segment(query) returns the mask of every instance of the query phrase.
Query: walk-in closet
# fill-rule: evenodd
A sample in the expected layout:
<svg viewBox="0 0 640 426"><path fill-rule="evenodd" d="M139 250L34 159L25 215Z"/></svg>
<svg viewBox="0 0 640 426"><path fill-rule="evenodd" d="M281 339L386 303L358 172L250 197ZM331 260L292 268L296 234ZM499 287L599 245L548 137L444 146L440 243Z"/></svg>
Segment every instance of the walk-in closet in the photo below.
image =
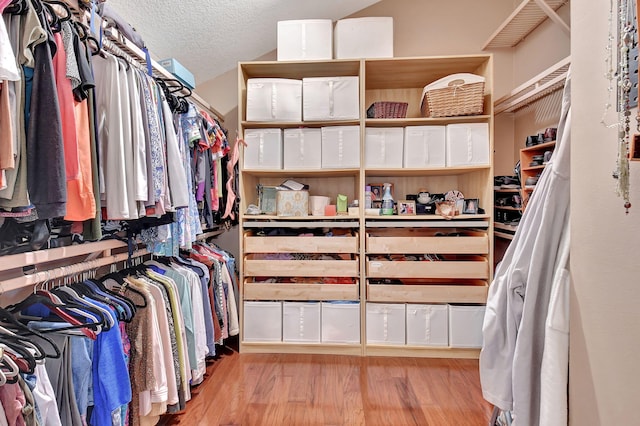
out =
<svg viewBox="0 0 640 426"><path fill-rule="evenodd" d="M294 1L261 2L81 0L0 0L0 426L259 425L569 426L634 424L639 393L640 293L637 289L640 191L640 117L637 85L639 8L637 1L504 0L443 2L404 0Z"/></svg>

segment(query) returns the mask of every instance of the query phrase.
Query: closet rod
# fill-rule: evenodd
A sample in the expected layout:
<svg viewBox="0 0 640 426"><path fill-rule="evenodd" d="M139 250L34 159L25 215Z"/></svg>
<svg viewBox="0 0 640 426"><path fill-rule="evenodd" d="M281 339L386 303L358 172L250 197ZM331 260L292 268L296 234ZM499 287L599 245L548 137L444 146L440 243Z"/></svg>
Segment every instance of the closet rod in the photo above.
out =
<svg viewBox="0 0 640 426"><path fill-rule="evenodd" d="M129 253L123 253L112 255L96 259L79 262L71 265L67 265L11 279L0 282L0 294L52 280L65 277L71 275L78 274L83 272L119 262L125 261L129 259ZM150 254L146 249L140 249L133 252L131 258L138 258Z"/></svg>

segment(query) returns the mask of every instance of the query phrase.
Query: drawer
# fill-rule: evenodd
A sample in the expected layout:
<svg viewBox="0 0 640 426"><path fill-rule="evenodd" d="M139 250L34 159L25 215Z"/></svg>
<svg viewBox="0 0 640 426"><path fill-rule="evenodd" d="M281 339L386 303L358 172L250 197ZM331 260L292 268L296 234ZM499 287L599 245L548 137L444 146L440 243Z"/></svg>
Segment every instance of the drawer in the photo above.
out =
<svg viewBox="0 0 640 426"><path fill-rule="evenodd" d="M358 236L337 236L333 237L319 236L251 236L247 235L244 239L244 249L245 253L358 253Z"/></svg>
<svg viewBox="0 0 640 426"><path fill-rule="evenodd" d="M400 261L374 260L368 259L366 263L367 276L370 278L446 278L469 279L489 279L489 264L486 258L478 256L456 256L451 259L440 261Z"/></svg>
<svg viewBox="0 0 640 426"><path fill-rule="evenodd" d="M270 283L266 283L254 282L246 280L243 287L243 298L246 300L286 300L293 301L322 300L330 301L333 300L348 300L355 301L359 300L359 282L356 278L353 283L345 284L309 283L284 283L280 282Z"/></svg>
<svg viewBox="0 0 640 426"><path fill-rule="evenodd" d="M366 238L366 247L367 253L392 253L413 254L424 253L447 254L489 254L489 239L486 233L474 231L455 232L453 234L458 236L450 236L451 232L434 232L432 231L419 233L409 232L405 235L387 235L384 233L377 234L369 233Z"/></svg>
<svg viewBox="0 0 640 426"><path fill-rule="evenodd" d="M359 276L359 262L356 258L352 260L282 260L260 259L253 259L251 255L246 255L244 262L244 276L251 276L299 277L355 277Z"/></svg>

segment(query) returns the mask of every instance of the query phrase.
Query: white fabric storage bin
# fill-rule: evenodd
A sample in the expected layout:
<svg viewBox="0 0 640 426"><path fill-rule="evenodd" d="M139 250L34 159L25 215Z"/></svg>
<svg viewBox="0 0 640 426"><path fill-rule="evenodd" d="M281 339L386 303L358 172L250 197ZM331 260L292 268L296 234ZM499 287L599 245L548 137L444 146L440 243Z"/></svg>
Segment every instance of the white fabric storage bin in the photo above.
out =
<svg viewBox="0 0 640 426"><path fill-rule="evenodd" d="M438 305L406 304L406 311L407 344L417 346L448 346L449 342L449 328L448 305Z"/></svg>
<svg viewBox="0 0 640 426"><path fill-rule="evenodd" d="M321 318L321 306L319 302L285 302L283 304L283 341L288 342L309 342L320 343Z"/></svg>
<svg viewBox="0 0 640 426"><path fill-rule="evenodd" d="M297 122L302 121L302 80L271 78L249 78L247 82L246 121L276 121Z"/></svg>
<svg viewBox="0 0 640 426"><path fill-rule="evenodd" d="M405 168L444 167L446 164L446 126L410 126L405 128L404 141L404 160L403 164Z"/></svg>
<svg viewBox="0 0 640 426"><path fill-rule="evenodd" d="M333 24L331 19L308 19L306 20L293 20L279 21L277 25L277 61L316 60L328 60L332 59L333 53Z"/></svg>
<svg viewBox="0 0 640 426"><path fill-rule="evenodd" d="M302 88L303 96L303 121L309 121L342 120L354 120L359 119L359 78L356 76L345 76L341 77L319 77L303 78Z"/></svg>
<svg viewBox="0 0 640 426"><path fill-rule="evenodd" d="M244 327L243 340L249 342L277 342L282 341L282 302L254 301L244 301Z"/></svg>
<svg viewBox="0 0 640 426"><path fill-rule="evenodd" d="M489 129L487 123L463 123L447 125L446 148L446 166L485 165L490 165L490 159Z"/></svg>
<svg viewBox="0 0 640 426"><path fill-rule="evenodd" d="M483 341L482 329L485 311L485 305L472 306L466 305L449 305L449 342L451 347L470 348L481 348Z"/></svg>
<svg viewBox="0 0 640 426"><path fill-rule="evenodd" d="M376 168L402 168L403 164L403 144L404 136L403 128L366 128L365 133L365 167Z"/></svg>
<svg viewBox="0 0 640 426"><path fill-rule="evenodd" d="M322 322L321 333L322 337L320 341L330 343L360 343L360 307L359 303L348 303L322 302L321 322Z"/></svg>
<svg viewBox="0 0 640 426"><path fill-rule="evenodd" d="M363 18L351 18L338 20L335 27L334 34L334 50L336 59L362 58L393 58L393 17L365 17Z"/></svg>
<svg viewBox="0 0 640 426"><path fill-rule="evenodd" d="M284 129L284 169L321 169L322 135L321 129L311 128L298 128L294 129Z"/></svg>
<svg viewBox="0 0 640 426"><path fill-rule="evenodd" d="M282 169L283 148L282 133L282 129L247 129L244 133L244 141L248 144L244 148L244 168L249 169Z"/></svg>
<svg viewBox="0 0 640 426"><path fill-rule="evenodd" d="M405 334L405 304L366 303L366 339L368 344L404 345L406 341Z"/></svg>
<svg viewBox="0 0 640 426"><path fill-rule="evenodd" d="M322 159L321 163L323 169L332 168L358 168L360 165L360 126L336 126L334 127L322 127Z"/></svg>

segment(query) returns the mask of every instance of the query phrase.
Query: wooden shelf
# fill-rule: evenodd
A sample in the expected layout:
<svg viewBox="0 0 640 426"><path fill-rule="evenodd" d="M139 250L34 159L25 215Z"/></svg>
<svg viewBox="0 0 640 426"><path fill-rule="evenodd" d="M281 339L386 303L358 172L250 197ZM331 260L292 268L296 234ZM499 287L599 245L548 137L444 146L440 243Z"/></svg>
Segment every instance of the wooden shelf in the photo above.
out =
<svg viewBox="0 0 640 426"><path fill-rule="evenodd" d="M364 173L368 176L387 177L401 176L404 177L439 176L448 176L465 174L488 170L492 169L490 165L480 165L478 166L444 167L422 168L366 168Z"/></svg>
<svg viewBox="0 0 640 426"><path fill-rule="evenodd" d="M494 189L495 194L496 193L519 193L521 190L520 186L519 188L516 188Z"/></svg>
<svg viewBox="0 0 640 426"><path fill-rule="evenodd" d="M495 208L501 210L516 211L520 211L521 209L520 207L504 206L495 205Z"/></svg>
<svg viewBox="0 0 640 426"><path fill-rule="evenodd" d="M508 240L513 240L514 236L514 235L501 232L497 231L494 231L494 235L497 237Z"/></svg>
<svg viewBox="0 0 640 426"><path fill-rule="evenodd" d="M434 81L451 74L453 70L459 73L480 73L486 63L487 59L486 55L461 55L457 56L449 56L431 57L426 61L422 58L382 58L366 59L365 64L365 90L421 88Z"/></svg>
<svg viewBox="0 0 640 426"><path fill-rule="evenodd" d="M267 353L320 354L347 355L358 356L362 355L362 346L360 343L354 344L316 343L295 343L281 342L277 343L271 342L260 343L256 342L240 342L240 353Z"/></svg>
<svg viewBox="0 0 640 426"><path fill-rule="evenodd" d="M439 358L475 359L479 359L480 349L468 348L437 347L423 346L394 346L388 345L366 344L365 349L366 355L371 356L383 356L406 357Z"/></svg>
<svg viewBox="0 0 640 426"><path fill-rule="evenodd" d="M529 171L542 170L544 169L546 165L545 164L541 164L543 165L525 167L522 168L523 171Z"/></svg>
<svg viewBox="0 0 640 426"><path fill-rule="evenodd" d="M488 291L488 285L486 281L479 281L482 285L473 286L465 285L401 285L367 284L367 302L403 303L407 301L411 301L411 303L478 303L482 304L486 303Z"/></svg>
<svg viewBox="0 0 640 426"><path fill-rule="evenodd" d="M289 128L298 128L303 127L312 128L316 128L332 126L359 126L360 122L359 120L333 120L331 121L311 121L293 122L271 121L263 121L259 122L251 121L243 121L242 125L244 129L276 128L284 129Z"/></svg>
<svg viewBox="0 0 640 426"><path fill-rule="evenodd" d="M568 0L524 0L504 22L499 27L483 46L482 50L495 48L514 47L548 18L552 19L556 23L568 34L570 34L569 26L555 13L559 8L568 2Z"/></svg>
<svg viewBox="0 0 640 426"><path fill-rule="evenodd" d="M515 112L548 95L563 88L571 60L570 56L558 62L528 81L519 86L507 95L495 101L494 106L494 113L497 115L504 112Z"/></svg>
<svg viewBox="0 0 640 426"><path fill-rule="evenodd" d="M242 62L238 64L238 68L246 79L253 78L278 78L301 79L307 77L359 76L360 70L361 60L344 60L318 61L312 60L310 61L262 61Z"/></svg>
<svg viewBox="0 0 640 426"><path fill-rule="evenodd" d="M285 178L306 177L352 177L359 176L360 169L310 169L302 170L280 169L272 169L268 170L256 169L246 169L242 171L246 176L261 177L281 177L283 181Z"/></svg>
<svg viewBox="0 0 640 426"><path fill-rule="evenodd" d="M359 300L359 285L355 284L322 284L264 283L245 283L243 295L244 300L295 300L299 301L314 300L330 301L333 300L342 300L355 301Z"/></svg>
<svg viewBox="0 0 640 426"><path fill-rule="evenodd" d="M495 222L494 224L494 228L500 230L508 231L511 232L515 232L518 228L518 226L510 225L498 222Z"/></svg>
<svg viewBox="0 0 640 426"><path fill-rule="evenodd" d="M543 151L554 148L556 143L555 139L554 141L551 141L540 144L535 145L521 149L521 152L524 152Z"/></svg>
<svg viewBox="0 0 640 426"><path fill-rule="evenodd" d="M356 125L360 128L360 167L346 169L294 170L247 170L240 160L240 187L241 209L244 213L250 203L256 204L257 185L274 186L289 178L309 184L311 196L345 194L349 201L356 199L363 201L365 184L390 181L397 201L425 186L434 194L456 189L487 204L483 214L461 215L448 219L438 215L367 215L362 207L353 215L288 217L240 214L242 306L249 301L322 301L339 300L360 302L360 342L356 344L265 342L245 342L242 334L240 347L243 352L363 354L370 348L372 354L396 353L401 356L458 357L478 358L478 350L408 346L386 348L364 344L366 302L425 303L485 303L493 266L493 208L489 208L493 196L493 164L456 167L398 168L365 167L365 127L380 128L479 123L486 124L490 131L489 150L493 152L493 79L491 54L410 58L392 58L291 62L264 61L238 64L239 133L248 128L286 128ZM359 76L360 119L343 121L253 122L246 121L247 82L249 78L284 78L327 77L332 76ZM485 76L484 113L480 115L437 118L422 118L419 107L424 86L442 77L465 72ZM256 235L259 228L341 228L358 229L360 234L340 244L332 239ZM440 262L380 262L364 259L370 253L401 253L407 250L414 253L440 253L449 260ZM408 106L406 118L388 119L371 119L364 116L366 107L377 101L406 102ZM263 260L266 256L259 253L342 253L339 260ZM365 230L376 236L403 237L396 241L369 239L370 250L364 249L365 238L361 233ZM348 277L359 284L325 284L318 277ZM406 285L365 285L368 277L379 282L397 278ZM462 232L460 236L451 238L436 236L437 230ZM275 283L260 283L263 276L274 277ZM393 264L387 271L386 263Z"/></svg>
<svg viewBox="0 0 640 426"><path fill-rule="evenodd" d="M378 119L365 118L365 127L395 127L416 126L439 125L444 125L454 123L480 123L485 122L490 119L490 115L477 115L473 116L446 117L438 118L400 118Z"/></svg>

